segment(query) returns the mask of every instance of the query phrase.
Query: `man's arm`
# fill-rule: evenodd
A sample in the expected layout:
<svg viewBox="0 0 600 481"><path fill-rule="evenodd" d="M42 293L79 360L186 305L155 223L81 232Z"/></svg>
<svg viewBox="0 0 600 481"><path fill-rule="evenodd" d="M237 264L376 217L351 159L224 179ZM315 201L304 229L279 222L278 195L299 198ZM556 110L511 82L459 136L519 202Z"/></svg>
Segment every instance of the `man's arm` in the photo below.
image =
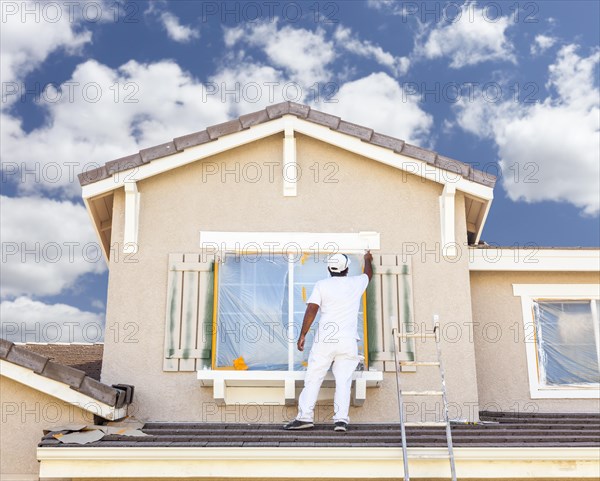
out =
<svg viewBox="0 0 600 481"><path fill-rule="evenodd" d="M368 249L364 256L365 265L364 266L364 272L368 277L369 281L370 281L373 275L372 263L373 257L369 250Z"/></svg>
<svg viewBox="0 0 600 481"><path fill-rule="evenodd" d="M300 336L297 343L297 347L299 351L304 351L305 338L311 326L315 319L319 309L319 305L310 302L307 306L304 317Z"/></svg>

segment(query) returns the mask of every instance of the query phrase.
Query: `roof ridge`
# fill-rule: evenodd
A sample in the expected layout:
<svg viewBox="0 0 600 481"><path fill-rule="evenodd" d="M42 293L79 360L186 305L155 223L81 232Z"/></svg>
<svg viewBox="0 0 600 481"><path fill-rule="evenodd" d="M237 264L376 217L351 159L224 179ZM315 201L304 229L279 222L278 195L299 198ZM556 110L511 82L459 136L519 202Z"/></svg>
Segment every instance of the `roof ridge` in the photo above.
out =
<svg viewBox="0 0 600 481"><path fill-rule="evenodd" d="M395 153L400 154L423 161L440 169L453 172L470 181L490 187L495 185L496 179L494 175L474 168L469 164L441 155L434 151L410 144L400 139L376 132L371 128L346 121L334 115L314 109L308 105L289 101L269 105L264 109L246 114L224 122L207 127L203 130L177 137L165 143L142 149L137 153L112 160L97 168L79 173L78 178L81 186L89 185L112 176L117 173L144 165L154 160L172 155L189 148L211 142L217 139L281 117L285 115L293 115L304 120L318 124L341 133L355 137L365 142L391 150Z"/></svg>

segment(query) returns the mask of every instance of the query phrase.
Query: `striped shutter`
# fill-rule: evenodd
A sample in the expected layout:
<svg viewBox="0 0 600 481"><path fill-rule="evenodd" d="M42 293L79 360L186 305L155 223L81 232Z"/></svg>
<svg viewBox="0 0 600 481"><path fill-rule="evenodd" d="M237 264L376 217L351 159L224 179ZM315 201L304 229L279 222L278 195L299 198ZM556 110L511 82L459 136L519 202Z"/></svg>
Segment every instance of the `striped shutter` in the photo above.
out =
<svg viewBox="0 0 600 481"><path fill-rule="evenodd" d="M214 257L195 253L193 254L170 254L168 262L168 279L165 328L165 345L163 371L193 371L211 367L212 326L213 310Z"/></svg>
<svg viewBox="0 0 600 481"><path fill-rule="evenodd" d="M396 328L403 331L412 330L409 326L413 321L412 277L410 256L403 260L401 255L373 255L373 266L374 274L367 291L367 310L369 361L369 366L379 370L394 371L394 340L391 329ZM400 360L414 360L414 341L400 343ZM414 370L405 367L403 371Z"/></svg>

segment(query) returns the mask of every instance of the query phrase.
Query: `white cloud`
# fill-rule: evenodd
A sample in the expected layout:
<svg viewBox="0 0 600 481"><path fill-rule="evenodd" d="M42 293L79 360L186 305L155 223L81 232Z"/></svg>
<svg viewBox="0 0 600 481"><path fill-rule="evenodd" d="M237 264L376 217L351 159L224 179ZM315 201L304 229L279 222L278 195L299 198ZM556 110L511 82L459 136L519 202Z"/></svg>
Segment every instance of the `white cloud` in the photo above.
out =
<svg viewBox="0 0 600 481"><path fill-rule="evenodd" d="M287 25L279 29L276 21L267 23L256 23L225 30L225 41L227 46L231 47L238 43L242 43L262 49L273 66L281 68L295 81L307 88L315 82L325 82L330 80L333 74L328 68L336 56L335 48L332 41L326 39L326 32L319 27L314 31L301 28L295 28Z"/></svg>
<svg viewBox="0 0 600 481"><path fill-rule="evenodd" d="M552 201L568 202L580 208L584 215L598 215L600 211L600 164L598 160L600 153L600 102L594 75L600 61L600 51L597 49L587 57L578 56L576 45L567 45L558 52L556 62L549 67L549 77L546 87L555 93L536 105L519 104L509 101L497 104L487 103L480 98L473 102L463 100L457 104L457 122L462 128L479 136L492 139L498 148L500 166L503 172L502 184L510 199L529 202Z"/></svg>
<svg viewBox="0 0 600 481"><path fill-rule="evenodd" d="M0 54L2 58L2 64L1 75L3 83L21 81L24 76L38 68L53 51L61 50L68 54L76 54L80 52L82 47L91 41L91 33L81 27L80 17L74 14L72 22L68 11L63 11L63 6L59 3L47 10L42 9L43 2L23 1L25 2L8 2L2 7L3 12L2 27L0 31ZM52 19L57 18L56 21L47 21L44 17L44 12ZM11 96L7 98L9 102L14 102L17 97ZM32 12L24 18L23 12Z"/></svg>
<svg viewBox="0 0 600 481"><path fill-rule="evenodd" d="M379 72L360 79L343 84L335 97L337 103L322 103L317 107L352 122L367 126L381 133L401 138L409 142L424 145L428 144L427 136L433 124L432 116L421 109L415 96L407 94L397 82L387 74Z"/></svg>
<svg viewBox="0 0 600 481"><path fill-rule="evenodd" d="M407 72L410 65L410 60L406 57L401 57L395 56L390 53L383 50L380 46L376 45L369 41L363 41L358 39L351 29L339 26L334 33L334 37L336 41L336 45L341 48L360 56L373 59L379 64L391 70L394 75L398 76L403 75Z"/></svg>
<svg viewBox="0 0 600 481"><path fill-rule="evenodd" d="M553 46L557 42L557 38L548 36L542 34L538 34L535 38L533 43L530 48L530 54L534 55L542 53Z"/></svg>
<svg viewBox="0 0 600 481"><path fill-rule="evenodd" d="M70 173L101 165L110 160L133 153L140 149L161 143L171 138L189 133L197 128L227 120L228 105L220 101L220 97L208 95L204 85L171 61L162 61L145 65L132 60L117 69L90 60L77 66L70 79L62 84L58 94L51 92L40 100L39 106L46 111L47 123L29 132L23 131L18 118L3 113L0 134L3 167L12 171L22 166L42 173L53 165L61 166L60 176L51 182L44 174L38 183L32 175L24 176L25 182L18 183L19 193L29 194L43 191L72 196L80 196L79 182ZM9 177L16 179L22 177L17 174Z"/></svg>
<svg viewBox="0 0 600 481"><path fill-rule="evenodd" d="M413 54L417 58L422 56L428 59L447 57L451 59L449 67L457 69L487 61L507 61L516 63L512 45L506 36L506 31L512 24L510 15L490 21L483 8L477 8L475 2L466 2L461 8L460 17L454 21L439 22L433 26L425 26L421 36L426 37L424 41L418 41Z"/></svg>
<svg viewBox="0 0 600 481"><path fill-rule="evenodd" d="M165 11L160 14L160 19L163 26L166 30L169 37L176 42L187 43L196 38L199 38L199 30L191 27L181 24L178 17L171 13Z"/></svg>
<svg viewBox="0 0 600 481"><path fill-rule="evenodd" d="M36 296L55 295L73 287L80 276L86 274L99 274L107 269L101 255L95 234L91 226L88 215L83 206L71 202L32 197L13 198L2 196L0 206L1 216L0 220L2 244L2 273L0 292L2 298L10 298L24 294Z"/></svg>
<svg viewBox="0 0 600 481"><path fill-rule="evenodd" d="M73 306L62 304L48 304L23 296L11 301L4 301L0 303L1 337L13 342L101 342L104 337L104 315L81 310Z"/></svg>

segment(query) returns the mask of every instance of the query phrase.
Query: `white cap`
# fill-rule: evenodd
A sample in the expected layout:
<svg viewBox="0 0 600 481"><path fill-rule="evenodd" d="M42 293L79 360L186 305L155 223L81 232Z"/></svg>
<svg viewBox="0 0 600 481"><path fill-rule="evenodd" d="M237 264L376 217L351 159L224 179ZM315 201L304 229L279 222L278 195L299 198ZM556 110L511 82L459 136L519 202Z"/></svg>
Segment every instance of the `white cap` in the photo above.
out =
<svg viewBox="0 0 600 481"><path fill-rule="evenodd" d="M328 268L333 272L337 273L342 272L347 269L351 262L350 258L344 254L332 254L328 259Z"/></svg>

